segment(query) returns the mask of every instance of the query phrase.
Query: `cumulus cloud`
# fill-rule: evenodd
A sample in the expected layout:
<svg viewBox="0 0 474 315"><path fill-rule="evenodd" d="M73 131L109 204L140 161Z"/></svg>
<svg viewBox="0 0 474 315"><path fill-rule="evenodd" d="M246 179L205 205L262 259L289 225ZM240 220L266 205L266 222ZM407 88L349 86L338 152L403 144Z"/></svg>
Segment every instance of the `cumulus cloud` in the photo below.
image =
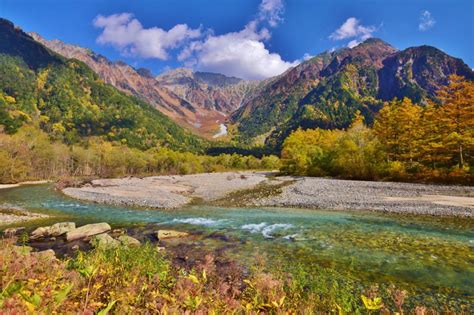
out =
<svg viewBox="0 0 474 315"><path fill-rule="evenodd" d="M436 22L429 11L426 10L421 12L419 25L418 27L420 31L426 31L430 29L434 26Z"/></svg>
<svg viewBox="0 0 474 315"><path fill-rule="evenodd" d="M185 24L179 24L167 31L157 27L148 28L144 28L140 22L129 13L123 13L107 16L98 15L93 22L94 26L103 30L96 41L101 44L109 44L117 48L124 54L137 56L145 58L155 58L165 60L169 58L168 50L182 46L188 40L197 38L201 36L201 29L194 29L190 28Z"/></svg>
<svg viewBox="0 0 474 315"><path fill-rule="evenodd" d="M249 22L239 31L216 35L212 30L203 33L201 29L191 29L185 24L179 24L167 31L157 27L145 29L138 20L129 13L116 14L108 16L97 16L93 24L103 31L97 39L98 43L112 45L125 54L129 54L147 58L168 59L171 49L180 48L181 50L177 57L184 64L197 70L222 73L229 76L234 76L246 79L262 79L281 74L289 68L298 64L301 60L291 62L283 60L279 54L270 52L265 44L271 37L271 30L283 21L284 4L282 0L262 0L254 19Z"/></svg>
<svg viewBox="0 0 474 315"><path fill-rule="evenodd" d="M202 71L217 72L230 76L234 76L246 79L262 79L281 74L289 68L298 64L300 60L291 62L283 60L279 54L270 52L265 46L265 42L272 37L269 28L277 26L282 20L282 15L284 8L282 0L264 0L260 3L257 18L251 21L241 31L218 35L212 34L200 41L195 41L189 44L181 53L178 57L179 60L186 61L186 64Z"/></svg>
<svg viewBox="0 0 474 315"><path fill-rule="evenodd" d="M234 76L247 79L261 79L266 78L280 74L289 68L296 65L299 62L287 62L282 59L280 55L269 51L261 40L264 35L263 34L249 32L247 28L239 32L232 33L216 36L211 35L201 42L194 42L180 54L179 60L188 60L189 64L202 71L217 72L230 76Z"/></svg>
<svg viewBox="0 0 474 315"><path fill-rule="evenodd" d="M357 45L361 42L373 36L373 33L378 29L373 26L366 26L362 25L358 19L354 17L349 17L340 27L329 36L330 39L335 40L341 40L352 39L347 45L350 49L351 48Z"/></svg>

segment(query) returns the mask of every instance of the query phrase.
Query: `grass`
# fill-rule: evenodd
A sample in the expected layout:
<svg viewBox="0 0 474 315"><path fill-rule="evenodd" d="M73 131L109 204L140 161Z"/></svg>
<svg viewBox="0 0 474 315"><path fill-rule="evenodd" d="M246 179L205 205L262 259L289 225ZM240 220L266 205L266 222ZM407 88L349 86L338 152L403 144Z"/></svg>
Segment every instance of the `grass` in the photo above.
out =
<svg viewBox="0 0 474 315"><path fill-rule="evenodd" d="M222 268L212 255L207 255L197 264L191 268L182 268L174 266L166 255L156 250L152 243L132 248L98 249L87 252L79 252L76 257L65 260L54 260L25 251L19 251L15 246L16 239L2 239L0 243L0 313L61 314L65 313L102 314L113 313L122 314L167 313L228 314L297 314L331 313L335 314L372 313L392 314L404 312L418 314L436 314L436 310L427 308L419 301L410 310L404 300L411 298L408 293L392 286L386 287L373 286L365 288L358 283L340 275L337 271L319 268L309 274L301 264L283 268L271 266L262 257L257 257L255 264L247 270L234 263ZM469 314L469 309L456 309L445 304L439 312Z"/></svg>

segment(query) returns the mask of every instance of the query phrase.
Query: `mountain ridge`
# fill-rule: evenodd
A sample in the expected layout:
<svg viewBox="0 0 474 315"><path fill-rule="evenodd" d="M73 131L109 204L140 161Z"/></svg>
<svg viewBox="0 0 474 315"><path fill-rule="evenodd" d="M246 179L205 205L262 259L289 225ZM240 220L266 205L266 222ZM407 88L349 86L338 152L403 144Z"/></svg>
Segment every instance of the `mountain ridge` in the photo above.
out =
<svg viewBox="0 0 474 315"><path fill-rule="evenodd" d="M447 79L450 74L458 74L474 81L474 73L462 60L452 57L434 47L428 46L412 47L399 51L383 40L372 38L352 48L346 48L331 52L324 52L292 68L265 86L231 116L232 129L237 130L235 136L241 141L257 143L264 143L277 149L289 133L298 128L346 128L351 122L356 112L361 112L369 125L384 102L396 97L400 98L407 97L418 103L422 102L427 98L433 98L436 90L447 83Z"/></svg>

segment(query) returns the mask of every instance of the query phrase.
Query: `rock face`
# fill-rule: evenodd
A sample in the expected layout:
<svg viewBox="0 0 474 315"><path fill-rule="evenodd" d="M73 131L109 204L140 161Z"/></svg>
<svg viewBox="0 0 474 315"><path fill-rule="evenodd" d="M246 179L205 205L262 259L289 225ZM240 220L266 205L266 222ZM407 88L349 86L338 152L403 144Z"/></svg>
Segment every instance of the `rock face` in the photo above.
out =
<svg viewBox="0 0 474 315"><path fill-rule="evenodd" d="M111 229L110 225L106 223L97 223L95 224L90 224L82 226L71 231L66 234L66 237L67 241L71 241L88 237L95 235L104 233L110 231Z"/></svg>
<svg viewBox="0 0 474 315"><path fill-rule="evenodd" d="M156 232L156 237L157 235L158 240L162 240L174 238L179 238L188 236L189 234L185 232L181 232L173 230L160 230Z"/></svg>
<svg viewBox="0 0 474 315"><path fill-rule="evenodd" d="M232 112L237 109L246 98L251 95L258 85L260 81L249 81L233 77L228 77L222 74L203 72L194 72L190 69L184 68L178 68L167 72L157 77L157 81L163 86L167 88L197 108L203 108L218 111L227 114Z"/></svg>
<svg viewBox="0 0 474 315"><path fill-rule="evenodd" d="M346 48L332 52L325 52L306 61L275 78L269 80L232 115L230 119L237 129L240 136L248 140L263 141L277 149L287 135L293 130L299 127L308 128L347 128L358 110L362 113L368 123L372 122L375 113L383 106L383 102L396 97L400 98L407 97L418 103L427 98L432 98L439 87L446 84L448 76L452 74L460 75L474 81L474 73L462 60L452 57L433 47L425 46L410 48L400 51L379 39L369 39L352 49Z"/></svg>

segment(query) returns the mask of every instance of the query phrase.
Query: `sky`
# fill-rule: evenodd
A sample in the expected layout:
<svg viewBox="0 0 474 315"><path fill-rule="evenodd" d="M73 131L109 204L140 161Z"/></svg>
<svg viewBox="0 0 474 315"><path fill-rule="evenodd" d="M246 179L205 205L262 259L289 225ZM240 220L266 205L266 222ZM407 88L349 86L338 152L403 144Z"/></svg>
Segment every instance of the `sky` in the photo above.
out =
<svg viewBox="0 0 474 315"><path fill-rule="evenodd" d="M144 67L149 69L156 75L177 67L190 67L196 70L221 73L246 79L262 79L277 75L308 58L324 51L354 46L370 37L380 38L399 49L422 45L434 46L455 57L463 59L470 67L474 67L474 1L470 0L132 0L0 0L0 17L7 18L27 32L35 31L47 39L59 39L65 42L88 48L114 61L121 60L137 68Z"/></svg>

